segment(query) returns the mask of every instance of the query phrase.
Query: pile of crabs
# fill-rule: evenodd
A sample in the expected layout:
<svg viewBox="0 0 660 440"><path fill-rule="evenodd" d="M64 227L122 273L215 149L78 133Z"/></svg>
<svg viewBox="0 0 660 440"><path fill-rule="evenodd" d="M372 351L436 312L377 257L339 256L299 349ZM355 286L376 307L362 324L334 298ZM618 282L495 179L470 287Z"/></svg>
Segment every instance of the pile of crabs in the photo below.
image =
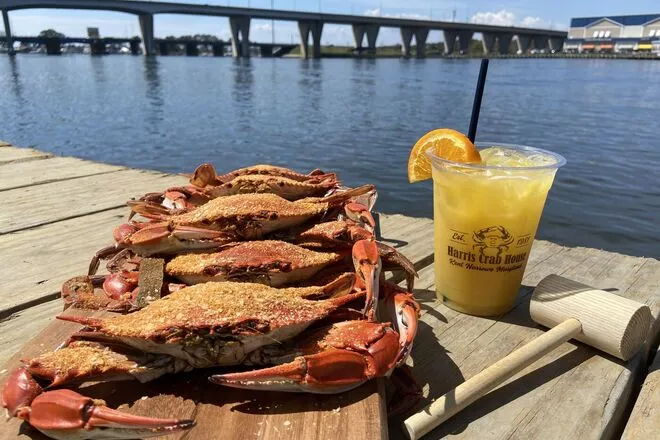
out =
<svg viewBox="0 0 660 440"><path fill-rule="evenodd" d="M407 379L404 365L416 333L419 307L411 295L415 268L399 251L375 239L375 221L370 211L377 193L372 185L346 189L334 174L316 170L307 174L269 165L251 166L219 176L211 165L203 164L190 176L190 184L147 195L128 202L131 212L127 222L113 230L114 244L97 252L90 263L89 274L68 280L61 289L65 307L109 311L103 319L68 313L58 318L85 325L56 350L28 360L10 375L2 392L2 404L10 415L21 418L46 435L58 439L89 438L133 438L165 434L194 427L194 421L141 417L112 410L104 404L61 386L91 380L135 380L147 382L163 375L203 368L235 366L209 378L212 383L237 388L336 394L356 387L375 377L391 376L400 384L408 384L406 397L420 393ZM406 277L407 289L384 280L384 270L402 270ZM393 412L411 400L400 396L394 400ZM107 275L97 275L101 261L106 261Z"/></svg>

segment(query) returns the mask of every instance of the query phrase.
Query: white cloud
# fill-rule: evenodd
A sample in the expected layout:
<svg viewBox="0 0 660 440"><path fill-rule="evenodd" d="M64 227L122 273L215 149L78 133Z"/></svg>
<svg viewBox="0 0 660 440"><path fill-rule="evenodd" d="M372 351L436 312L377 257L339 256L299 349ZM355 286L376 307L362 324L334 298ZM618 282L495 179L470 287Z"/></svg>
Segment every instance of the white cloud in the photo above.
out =
<svg viewBox="0 0 660 440"><path fill-rule="evenodd" d="M524 27L541 28L551 28L551 23L539 17L535 17L527 16L520 21L520 26Z"/></svg>
<svg viewBox="0 0 660 440"><path fill-rule="evenodd" d="M479 12L472 16L470 20L471 23L480 24L484 24L504 26L517 26L535 28L552 28L552 23L539 17L526 16L522 20L518 20L515 14L512 12L503 9L496 12Z"/></svg>
<svg viewBox="0 0 660 440"><path fill-rule="evenodd" d="M503 9L497 12L479 12L474 15L469 21L476 24L483 24L505 26L513 26L516 21L516 17L514 13L513 13Z"/></svg>
<svg viewBox="0 0 660 440"><path fill-rule="evenodd" d="M368 9L364 11L363 15L369 16L373 16L395 18L401 18L423 20L427 20L431 18L427 15L420 14L414 13L401 13L393 14L387 13L383 14L380 8L376 8L374 9Z"/></svg>

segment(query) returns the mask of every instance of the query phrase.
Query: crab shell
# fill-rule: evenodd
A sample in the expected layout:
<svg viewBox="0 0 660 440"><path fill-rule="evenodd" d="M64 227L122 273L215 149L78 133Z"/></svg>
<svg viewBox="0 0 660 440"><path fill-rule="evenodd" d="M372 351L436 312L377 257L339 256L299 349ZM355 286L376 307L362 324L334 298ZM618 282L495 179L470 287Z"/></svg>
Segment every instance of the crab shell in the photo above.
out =
<svg viewBox="0 0 660 440"><path fill-rule="evenodd" d="M280 176L261 175L257 174L255 175L241 175L228 182L206 189L205 193L212 198L221 197L239 194L256 193L271 193L292 201L307 197L323 196L329 191L337 187L337 181L330 179L318 182L299 181Z"/></svg>
<svg viewBox="0 0 660 440"><path fill-rule="evenodd" d="M228 246L217 253L180 255L171 260L166 266L166 273L177 278L190 285L210 281L224 281L237 280L261 283L276 287L309 279L322 269L341 260L342 256L336 253L328 252L318 252L310 250L285 242L273 240L241 242Z"/></svg>
<svg viewBox="0 0 660 440"><path fill-rule="evenodd" d="M314 322L326 317L342 306L365 296L360 293L323 300L304 299L326 295L322 288L316 287L276 289L262 284L223 282L200 284L182 289L151 303L146 307L133 313L104 319L60 315L59 319L81 323L91 328L105 338L111 338L145 353L164 354L183 360L193 368L201 368L224 365L235 365L241 362L248 353L264 345L280 342L293 338Z"/></svg>
<svg viewBox="0 0 660 440"><path fill-rule="evenodd" d="M146 202L128 202L133 210L146 217L162 221L158 223L126 223L115 229L114 238L121 247L128 247L140 255L171 254L186 250L217 248L229 242L259 239L272 232L297 226L315 218L320 218L330 210L347 202L351 197L373 191L373 185L365 185L341 193L321 198L307 198L292 202L273 194L244 194L217 198L189 212L172 215L164 207Z"/></svg>
<svg viewBox="0 0 660 440"><path fill-rule="evenodd" d="M161 205L173 212L180 211L188 211L202 205L215 198L241 194L258 193L271 193L292 201L307 197L322 196L337 188L339 184L335 179L331 178L321 181L300 181L278 176L254 174L252 175L241 175L225 183L220 183L216 186L207 186L202 188L192 185L169 188L161 193L149 193L140 198L139 201L153 202Z"/></svg>
<svg viewBox="0 0 660 440"><path fill-rule="evenodd" d="M212 164L207 163L199 166L195 171L189 182L197 187L204 187L208 185L215 186L230 182L239 176L254 175L279 176L295 181L302 182L318 183L324 181L333 181L340 184L335 173L325 173L319 169L314 170L308 174L303 174L290 169L271 165L256 165L235 170L223 175L217 175L215 169Z"/></svg>

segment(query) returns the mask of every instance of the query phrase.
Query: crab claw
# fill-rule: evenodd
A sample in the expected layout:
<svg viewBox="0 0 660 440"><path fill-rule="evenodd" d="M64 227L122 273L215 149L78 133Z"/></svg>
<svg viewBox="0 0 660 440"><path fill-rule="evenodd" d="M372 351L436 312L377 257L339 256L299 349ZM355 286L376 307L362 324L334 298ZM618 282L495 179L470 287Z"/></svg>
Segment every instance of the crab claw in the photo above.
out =
<svg viewBox="0 0 660 440"><path fill-rule="evenodd" d="M368 208L363 204L355 201L347 203L344 207L345 213L348 218L362 225L372 234L376 226L376 222Z"/></svg>
<svg viewBox="0 0 660 440"><path fill-rule="evenodd" d="M216 186L222 183L217 177L216 171L212 164L208 163L198 166L190 180L191 184L202 188L208 185Z"/></svg>
<svg viewBox="0 0 660 440"><path fill-rule="evenodd" d="M143 217L148 219L162 221L166 221L173 215L178 213L179 211L175 209L170 209L160 204L148 201L140 200L131 200L127 202L127 204L131 210L129 217L129 221L134 215L138 214Z"/></svg>
<svg viewBox="0 0 660 440"><path fill-rule="evenodd" d="M413 263L396 249L382 242L376 242L378 247L379 254L384 263L386 270L396 269L397 268L402 269L405 273L405 278L408 292L412 292L414 288L414 279L419 277Z"/></svg>
<svg viewBox="0 0 660 440"><path fill-rule="evenodd" d="M364 321L345 321L317 331L302 343L303 355L295 358L292 362L259 370L210 376L210 381L217 384L238 388L296 392L307 392L323 394L338 393L353 389L370 379L389 375L396 364L398 349L398 335L386 324Z"/></svg>
<svg viewBox="0 0 660 440"><path fill-rule="evenodd" d="M6 409L10 417L16 417L22 407L29 406L34 399L43 392L42 387L37 383L29 372L23 366L13 371L6 381L0 397L2 407Z"/></svg>
<svg viewBox="0 0 660 440"><path fill-rule="evenodd" d="M94 439L119 439L140 438L164 435L191 428L196 424L193 420L162 419L138 416L124 413L109 408L101 401L97 401L70 390L62 389L43 393L35 398L29 406L25 406L18 410L17 417L26 421L32 426L51 438L66 440L81 438Z"/></svg>
<svg viewBox="0 0 660 440"><path fill-rule="evenodd" d="M395 329L399 334L399 344L400 348L396 362L397 366L402 365L405 361L412 348L417 331L420 312L420 306L414 299L411 293L392 283L387 282L383 282L383 300L386 306L388 313L396 323Z"/></svg>
<svg viewBox="0 0 660 440"><path fill-rule="evenodd" d="M107 246L97 251L92 258L89 265L88 270L88 275L95 275L98 270L101 259L107 259L116 255L122 250L117 248L115 245L110 245L112 246ZM116 240L119 241L117 238L119 233L118 227L113 233Z"/></svg>
<svg viewBox="0 0 660 440"><path fill-rule="evenodd" d="M353 261L356 273L359 278L365 285L366 295L364 312L370 321L374 321L378 299L379 291L379 283L381 268L381 262L378 251L378 248L375 242L371 240L364 239L358 241L353 245L352 252Z"/></svg>
<svg viewBox="0 0 660 440"><path fill-rule="evenodd" d="M109 297L116 300L120 300L125 294L133 291L137 287L139 272L121 272L112 274L106 276L103 285L103 289Z"/></svg>

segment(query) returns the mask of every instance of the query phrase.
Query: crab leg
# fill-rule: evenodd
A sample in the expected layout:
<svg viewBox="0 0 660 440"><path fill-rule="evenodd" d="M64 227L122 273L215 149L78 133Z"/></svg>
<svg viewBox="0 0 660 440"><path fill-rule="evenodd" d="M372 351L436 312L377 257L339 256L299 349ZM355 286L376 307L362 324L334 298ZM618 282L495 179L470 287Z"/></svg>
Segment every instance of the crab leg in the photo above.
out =
<svg viewBox="0 0 660 440"><path fill-rule="evenodd" d="M410 294L397 286L386 284L384 288L385 296L384 300L394 312L399 333L387 324L358 320L340 322L318 330L298 343L300 354L290 362L268 368L246 372L215 375L209 379L214 383L237 388L318 393L339 393L353 388L375 377L389 376L396 368L403 367L416 333L419 307ZM420 390L410 375L402 374L397 379L405 378L401 406L394 406L392 410L402 410L419 400ZM270 346L252 354L251 359L263 362L270 359L276 363L290 359L286 352Z"/></svg>
<svg viewBox="0 0 660 440"><path fill-rule="evenodd" d="M388 282L382 282L383 302L386 307L388 317L394 317L395 329L399 334L399 345L400 349L397 358L396 365L400 366L404 364L412 348L417 331L420 311L420 306L414 299L412 293L405 290L395 284Z"/></svg>
<svg viewBox="0 0 660 440"><path fill-rule="evenodd" d="M12 373L5 385L2 395L2 406L8 410L10 416L18 417L49 437L62 440L85 439L120 439L153 437L192 428L195 424L193 420L161 419L127 414L108 408L103 401L94 400L73 391L64 389L45 392L25 368L19 368Z"/></svg>
<svg viewBox="0 0 660 440"><path fill-rule="evenodd" d="M365 305L364 312L368 320L373 321L375 320L376 309L379 295L379 284L381 268L381 261L378 252L378 248L374 240L358 240L354 245L352 251L353 261L357 277L364 283L366 292Z"/></svg>
<svg viewBox="0 0 660 440"><path fill-rule="evenodd" d="M210 380L214 383L237 388L256 389L279 391L320 393L320 394L337 393L352 389L373 378L389 375L396 364L398 349L398 335L386 324L364 321L344 321L318 331L302 343L303 354L295 358L292 362L264 369L238 373L231 373L211 376Z"/></svg>

